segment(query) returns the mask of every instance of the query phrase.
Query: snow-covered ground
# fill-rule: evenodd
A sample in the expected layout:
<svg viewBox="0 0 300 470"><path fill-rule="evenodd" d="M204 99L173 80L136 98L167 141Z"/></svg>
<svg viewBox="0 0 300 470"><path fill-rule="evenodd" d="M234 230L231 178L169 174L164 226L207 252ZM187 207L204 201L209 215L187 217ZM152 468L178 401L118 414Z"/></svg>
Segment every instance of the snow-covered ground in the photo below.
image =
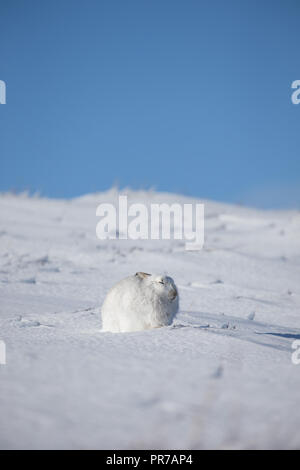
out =
<svg viewBox="0 0 300 470"><path fill-rule="evenodd" d="M117 202L117 191L104 192L71 200L54 200L35 197L0 195L0 339L6 343L6 365L0 365L0 448L300 448L300 366L292 363L292 342L300 337L300 214L296 211L263 211L205 201L205 245L201 252L187 252L182 241L100 240L96 238L96 208L100 202ZM180 292L180 311L172 326L143 332L114 334L101 332L100 308L108 289L118 280L137 271L167 273L175 279ZM128 202L193 202L187 197L150 192L130 192Z"/></svg>

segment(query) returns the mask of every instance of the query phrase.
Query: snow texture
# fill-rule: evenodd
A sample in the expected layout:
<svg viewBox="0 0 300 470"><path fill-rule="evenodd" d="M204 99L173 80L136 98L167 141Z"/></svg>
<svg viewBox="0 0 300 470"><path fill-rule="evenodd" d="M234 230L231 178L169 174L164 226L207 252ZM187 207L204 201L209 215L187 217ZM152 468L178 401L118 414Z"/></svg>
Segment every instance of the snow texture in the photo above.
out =
<svg viewBox="0 0 300 470"><path fill-rule="evenodd" d="M97 240L95 230L98 220L95 215L98 204L105 201L117 204L118 192L112 190L71 200L58 200L7 194L0 195L0 339L6 343L6 365L0 365L0 447L5 449L86 448L150 448L165 449L191 448L300 448L300 366L292 363L292 343L300 338L300 213L296 211L263 211L205 201L205 244L201 252L186 251L184 240ZM120 280L139 271L168 274L177 283L180 299L180 309L171 325L139 332L113 333L102 331L101 306L110 288ZM189 203L191 199L177 195L128 191L129 203Z"/></svg>

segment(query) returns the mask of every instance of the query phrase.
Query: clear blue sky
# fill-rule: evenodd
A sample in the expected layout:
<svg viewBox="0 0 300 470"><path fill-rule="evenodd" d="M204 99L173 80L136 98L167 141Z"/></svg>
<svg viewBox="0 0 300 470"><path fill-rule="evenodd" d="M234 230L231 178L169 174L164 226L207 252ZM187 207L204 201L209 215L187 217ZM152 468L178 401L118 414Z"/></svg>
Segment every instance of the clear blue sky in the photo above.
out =
<svg viewBox="0 0 300 470"><path fill-rule="evenodd" d="M300 78L300 0L218 0L133 0L47 0L0 0L0 78L7 84L7 105L0 105L0 191L28 189L52 197L69 197L107 189L116 183L138 189L153 187L157 189L230 202L240 202L266 207L300 207L300 105L291 104L291 83Z"/></svg>

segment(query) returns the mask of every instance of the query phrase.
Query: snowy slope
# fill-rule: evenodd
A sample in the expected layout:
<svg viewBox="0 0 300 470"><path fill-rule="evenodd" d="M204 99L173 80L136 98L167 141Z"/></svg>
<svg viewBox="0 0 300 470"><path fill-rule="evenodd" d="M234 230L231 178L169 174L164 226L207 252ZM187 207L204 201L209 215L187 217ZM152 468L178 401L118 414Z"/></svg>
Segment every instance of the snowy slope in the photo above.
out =
<svg viewBox="0 0 300 470"><path fill-rule="evenodd" d="M35 197L0 195L0 339L6 342L7 365L0 365L0 448L300 448L300 366L291 362L293 340L300 339L300 213L296 211L263 211L205 201L205 246L201 252L186 252L183 241L133 241L119 240L101 241L96 238L96 207L101 202L117 202L118 193L113 190L106 193L90 195L71 200L52 200ZM172 326L138 333L114 334L101 332L100 307L107 291L113 283L137 271L167 273L175 279L180 292L180 312ZM129 192L129 202L193 202L186 197L152 192Z"/></svg>

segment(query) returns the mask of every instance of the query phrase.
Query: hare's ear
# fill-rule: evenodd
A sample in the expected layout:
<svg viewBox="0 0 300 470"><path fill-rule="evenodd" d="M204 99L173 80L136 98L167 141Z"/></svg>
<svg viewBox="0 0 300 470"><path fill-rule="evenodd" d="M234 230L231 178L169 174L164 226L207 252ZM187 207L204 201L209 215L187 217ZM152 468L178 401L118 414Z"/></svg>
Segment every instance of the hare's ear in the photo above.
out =
<svg viewBox="0 0 300 470"><path fill-rule="evenodd" d="M150 276L150 274L142 272L138 272L134 275L142 279L146 278L146 277Z"/></svg>

